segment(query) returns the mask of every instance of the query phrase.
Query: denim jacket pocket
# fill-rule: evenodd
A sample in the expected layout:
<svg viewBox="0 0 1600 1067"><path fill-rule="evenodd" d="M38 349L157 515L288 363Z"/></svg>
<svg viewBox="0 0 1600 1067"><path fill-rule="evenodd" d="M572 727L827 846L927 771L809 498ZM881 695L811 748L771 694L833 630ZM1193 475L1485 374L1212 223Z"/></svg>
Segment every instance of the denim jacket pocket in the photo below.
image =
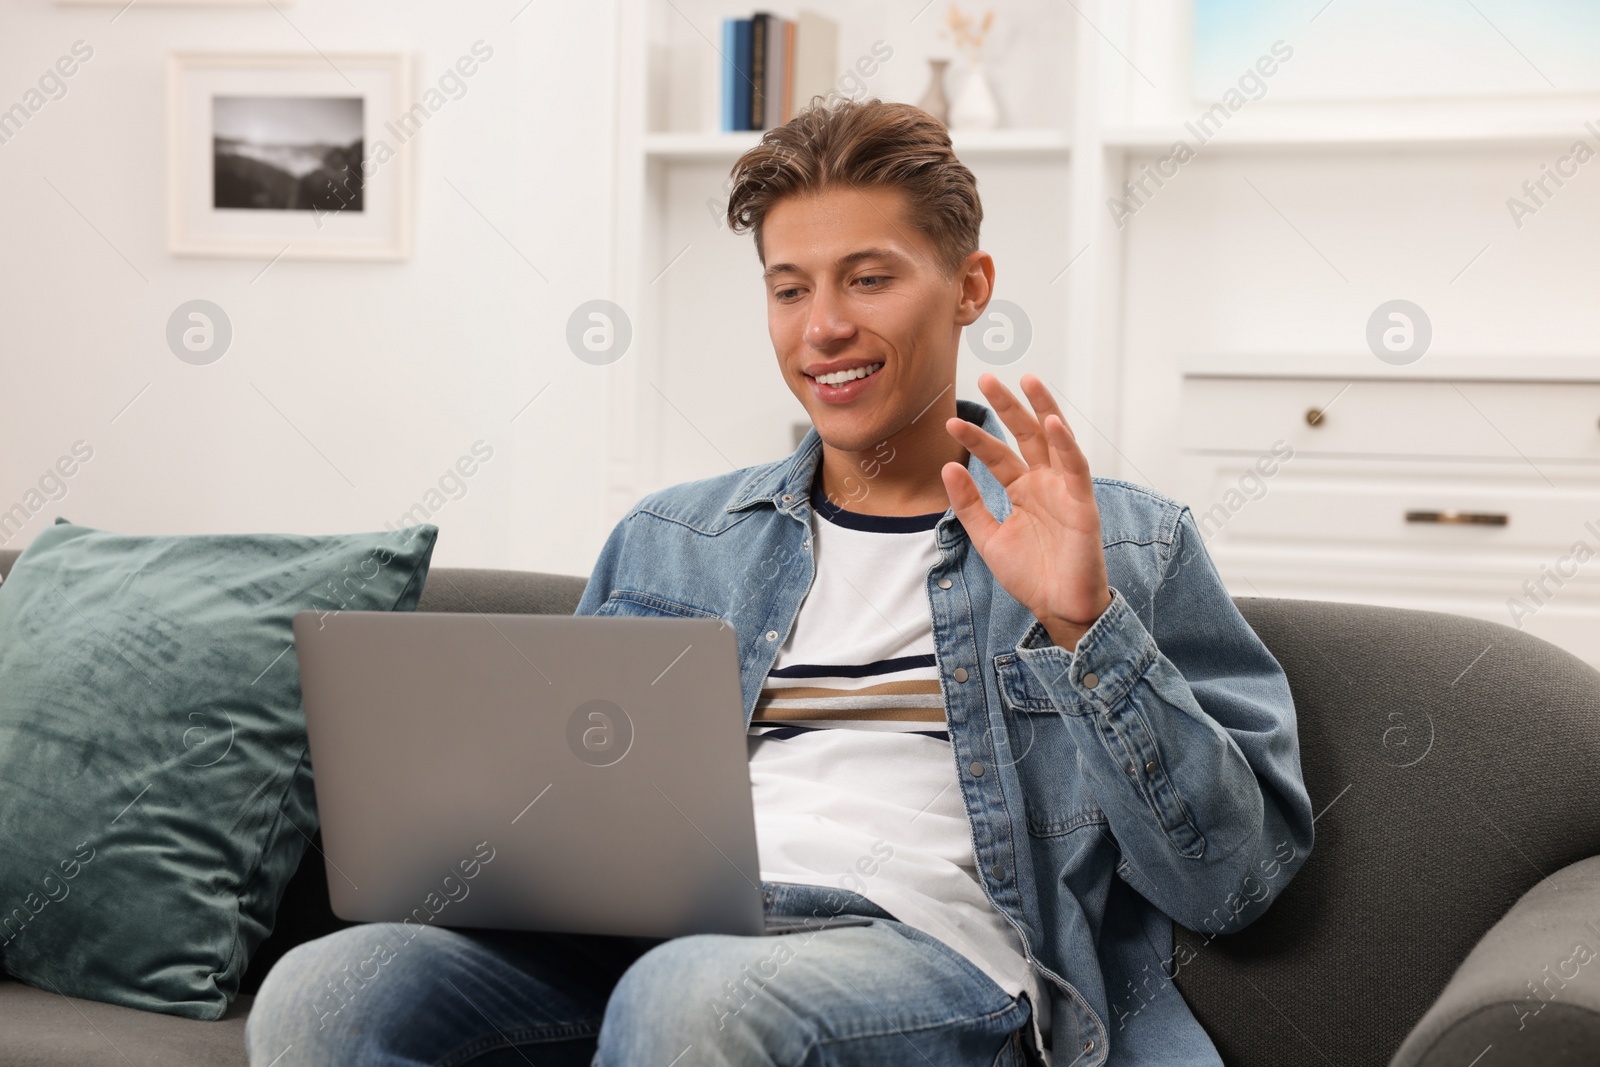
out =
<svg viewBox="0 0 1600 1067"><path fill-rule="evenodd" d="M1024 790L1024 804L1029 832L1038 838L1061 835L1089 824L1106 822L1106 818L1084 786L1077 746L1056 708L1025 663L1009 652L994 656L994 666L1015 767Z"/></svg>
<svg viewBox="0 0 1600 1067"><path fill-rule="evenodd" d="M597 616L664 616L688 618L722 618L718 613L654 594L633 590L615 589L593 613Z"/></svg>

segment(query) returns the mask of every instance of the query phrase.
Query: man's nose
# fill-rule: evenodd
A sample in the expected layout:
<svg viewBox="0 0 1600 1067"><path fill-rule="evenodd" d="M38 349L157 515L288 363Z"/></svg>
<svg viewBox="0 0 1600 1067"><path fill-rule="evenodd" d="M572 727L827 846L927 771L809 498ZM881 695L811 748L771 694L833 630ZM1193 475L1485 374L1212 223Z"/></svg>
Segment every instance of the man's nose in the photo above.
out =
<svg viewBox="0 0 1600 1067"><path fill-rule="evenodd" d="M812 299L805 331L805 341L812 347L821 349L847 338L854 332L854 324L850 320L847 306L841 295L831 287L818 287Z"/></svg>

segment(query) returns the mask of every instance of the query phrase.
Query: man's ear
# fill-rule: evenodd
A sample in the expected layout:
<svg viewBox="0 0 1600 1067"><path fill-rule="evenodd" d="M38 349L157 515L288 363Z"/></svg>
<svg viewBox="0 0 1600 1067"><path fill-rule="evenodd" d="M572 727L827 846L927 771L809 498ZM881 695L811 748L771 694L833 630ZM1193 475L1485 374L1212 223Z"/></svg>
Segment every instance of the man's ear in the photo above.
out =
<svg viewBox="0 0 1600 1067"><path fill-rule="evenodd" d="M977 320L991 299L993 288L995 268L992 256L980 249L968 255L957 272L957 281L959 286L958 301L955 320L958 326L965 327Z"/></svg>

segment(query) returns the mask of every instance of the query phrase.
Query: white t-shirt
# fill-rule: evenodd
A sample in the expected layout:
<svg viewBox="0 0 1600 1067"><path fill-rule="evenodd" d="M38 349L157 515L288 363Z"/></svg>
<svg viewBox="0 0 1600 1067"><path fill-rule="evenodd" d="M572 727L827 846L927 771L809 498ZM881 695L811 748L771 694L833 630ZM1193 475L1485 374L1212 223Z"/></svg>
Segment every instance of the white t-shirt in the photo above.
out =
<svg viewBox="0 0 1600 1067"><path fill-rule="evenodd" d="M1042 1054L1042 1034L1049 1033L1048 998L1023 954L1020 936L987 897L980 882L938 678L926 579L938 556L933 530L943 513L893 518L842 511L814 492L811 522L816 564L815 579L758 698L749 733L750 766L762 879L848 888L963 954L1013 997L1026 991L1033 1006L1033 1032Z"/></svg>

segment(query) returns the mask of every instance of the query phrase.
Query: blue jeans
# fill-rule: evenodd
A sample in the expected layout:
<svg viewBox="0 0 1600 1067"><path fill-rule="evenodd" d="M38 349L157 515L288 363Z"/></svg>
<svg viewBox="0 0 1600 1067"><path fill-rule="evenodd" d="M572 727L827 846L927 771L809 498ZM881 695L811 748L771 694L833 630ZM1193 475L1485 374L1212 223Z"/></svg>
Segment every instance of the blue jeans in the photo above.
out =
<svg viewBox="0 0 1600 1067"><path fill-rule="evenodd" d="M790 915L859 914L874 918L871 924L761 937L703 934L671 939L475 930L383 923L355 926L296 947L272 968L258 994L245 1031L250 1062L257 1067L398 1067L404 1065L499 1067L696 1067L700 1065L916 1065L931 1067L1022 1067L1032 1061L1028 999L1010 996L965 957L847 889L762 882L768 913Z"/></svg>

